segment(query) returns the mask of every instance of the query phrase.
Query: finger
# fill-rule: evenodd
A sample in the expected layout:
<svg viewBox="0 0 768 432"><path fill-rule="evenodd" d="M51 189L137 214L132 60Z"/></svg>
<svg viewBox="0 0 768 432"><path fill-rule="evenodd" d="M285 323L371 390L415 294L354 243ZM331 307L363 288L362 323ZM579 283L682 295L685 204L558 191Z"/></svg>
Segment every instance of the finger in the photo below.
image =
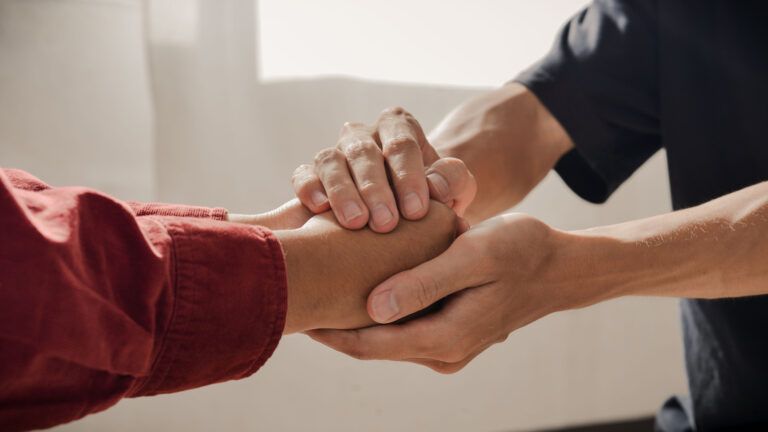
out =
<svg viewBox="0 0 768 432"><path fill-rule="evenodd" d="M429 166L438 160L441 157L430 143L417 119L408 113L406 117L411 126L411 130L415 133L418 142L422 152L422 159L425 166Z"/></svg>
<svg viewBox="0 0 768 432"><path fill-rule="evenodd" d="M404 361L425 366L441 374L453 374L459 372L480 354L482 350L475 352L458 362L448 362L439 360L418 358L404 359Z"/></svg>
<svg viewBox="0 0 768 432"><path fill-rule="evenodd" d="M304 205L299 200L294 198L279 207L268 212L257 215L257 224L265 226L273 230L285 230L301 228L314 214Z"/></svg>
<svg viewBox="0 0 768 432"><path fill-rule="evenodd" d="M339 351L357 359L368 360L402 360L408 358L431 358L436 355L435 349L441 346L441 338L451 339L448 331L438 329L440 322L433 315L402 324L377 326L354 330L313 330L305 332L311 338L335 350Z"/></svg>
<svg viewBox="0 0 768 432"><path fill-rule="evenodd" d="M409 120L412 116L400 107L386 110L381 115L378 124L378 137L382 145L383 153L389 167L393 183L397 194L400 211L406 219L417 220L423 217L428 211L427 205L429 194L424 169L424 165L421 146L419 140L419 125Z"/></svg>
<svg viewBox="0 0 768 432"><path fill-rule="evenodd" d="M369 224L374 231L383 233L392 231L396 227L398 220L398 209L386 173L386 168L382 152L375 140L369 127L361 124L347 123L342 129L341 136L337 147L345 154L350 171L360 193L371 215Z"/></svg>
<svg viewBox="0 0 768 432"><path fill-rule="evenodd" d="M451 301L454 306L442 311L400 324L381 325L358 330L313 330L306 332L311 338L332 348L358 359L367 360L394 360L411 361L415 359L430 360L447 364L467 362L490 345L468 330L467 322L472 318L472 311L461 307L458 301Z"/></svg>
<svg viewBox="0 0 768 432"><path fill-rule="evenodd" d="M360 229L368 222L369 213L360 196L349 172L346 158L342 152L334 148L329 148L318 153L315 158L314 169L327 194L331 208L340 224L349 229Z"/></svg>
<svg viewBox="0 0 768 432"><path fill-rule="evenodd" d="M330 206L329 202L322 184L315 173L313 165L303 164L298 167L294 172L292 178L292 185L296 195L303 205L316 214L322 213L329 210Z"/></svg>
<svg viewBox="0 0 768 432"><path fill-rule="evenodd" d="M427 367L439 373L446 374L452 374L461 370L483 352L496 343L502 343L507 340L508 334L503 334L491 341L486 337L480 339L480 343L473 348L469 348L465 353L460 349L453 348L453 354L450 350L445 351L444 358L449 360L443 360L432 358L407 358L402 361L418 364ZM453 314L458 313L455 310Z"/></svg>
<svg viewBox="0 0 768 432"><path fill-rule="evenodd" d="M477 189L476 181L474 177L461 159L447 157L438 160L429 167L426 172L430 194L431 197L439 201L452 207L459 216L462 216L476 195Z"/></svg>
<svg viewBox="0 0 768 432"><path fill-rule="evenodd" d="M394 275L376 287L369 296L367 304L368 312L373 320L380 323L392 322L425 308L448 295L466 288L481 285L487 282L486 276L474 261L479 254L471 249L471 242L460 236L443 254L414 268Z"/></svg>

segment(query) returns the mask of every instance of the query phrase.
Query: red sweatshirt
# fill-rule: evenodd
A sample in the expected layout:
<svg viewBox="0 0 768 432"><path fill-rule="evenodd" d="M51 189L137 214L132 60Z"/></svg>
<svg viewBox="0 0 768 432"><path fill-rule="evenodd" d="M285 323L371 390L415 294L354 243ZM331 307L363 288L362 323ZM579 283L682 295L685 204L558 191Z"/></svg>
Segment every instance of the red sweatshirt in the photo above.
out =
<svg viewBox="0 0 768 432"><path fill-rule="evenodd" d="M112 406L122 398L174 392L251 375L271 356L282 334L286 310L286 277L282 248L269 229L225 222L226 210L123 202L83 187L52 188L22 171L0 168L0 430L43 428L70 421Z"/></svg>

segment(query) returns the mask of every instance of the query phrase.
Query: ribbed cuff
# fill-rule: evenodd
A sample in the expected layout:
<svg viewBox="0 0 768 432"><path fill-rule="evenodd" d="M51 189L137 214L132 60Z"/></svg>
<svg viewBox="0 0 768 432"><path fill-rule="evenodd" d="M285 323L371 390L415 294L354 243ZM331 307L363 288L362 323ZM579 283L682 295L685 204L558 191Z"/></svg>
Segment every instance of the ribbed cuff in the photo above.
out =
<svg viewBox="0 0 768 432"><path fill-rule="evenodd" d="M212 208L195 206L157 203L128 202L128 204L133 210L137 216L145 216L149 215L160 216L189 217L209 219L224 221L227 219L228 211L223 208Z"/></svg>

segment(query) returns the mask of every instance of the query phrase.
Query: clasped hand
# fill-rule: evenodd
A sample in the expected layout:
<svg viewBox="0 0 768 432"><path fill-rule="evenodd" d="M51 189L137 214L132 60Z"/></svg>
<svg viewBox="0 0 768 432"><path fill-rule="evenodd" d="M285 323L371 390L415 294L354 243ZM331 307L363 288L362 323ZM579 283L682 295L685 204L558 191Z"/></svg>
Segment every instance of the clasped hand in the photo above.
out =
<svg viewBox="0 0 768 432"><path fill-rule="evenodd" d="M505 340L512 331L552 312L574 306L578 300L569 298L565 290L560 290L562 278L551 270L553 261L567 259L567 233L558 231L531 217L520 214L507 214L490 219L471 228L462 220L458 238L441 254L388 278L373 289L367 299L367 312L378 325L350 330L321 329L307 332L314 340L359 359L383 359L414 362L444 373L455 373L494 343ZM296 195L307 208L319 214L331 209L341 225L355 230L369 224L371 230L383 233L395 230L400 216L416 221L428 213L425 204L430 196L454 209L461 216L473 200L476 190L474 177L459 159L440 158L413 117L401 108L385 110L374 126L348 123L344 126L337 147L319 152L313 164L300 166L293 177ZM407 319L410 315L439 302L439 308L417 318Z"/></svg>

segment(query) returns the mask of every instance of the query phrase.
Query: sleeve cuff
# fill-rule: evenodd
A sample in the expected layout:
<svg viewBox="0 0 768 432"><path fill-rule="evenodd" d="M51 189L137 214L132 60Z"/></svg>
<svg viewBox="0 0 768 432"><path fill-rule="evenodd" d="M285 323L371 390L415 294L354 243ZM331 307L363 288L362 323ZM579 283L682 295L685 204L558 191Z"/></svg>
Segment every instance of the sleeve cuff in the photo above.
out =
<svg viewBox="0 0 768 432"><path fill-rule="evenodd" d="M226 209L222 208L212 208L195 206L160 203L127 202L137 216L146 216L150 215L159 216L187 217L209 219L221 221L226 221L228 213Z"/></svg>
<svg viewBox="0 0 768 432"><path fill-rule="evenodd" d="M273 353L281 337L285 321L287 302L287 283L283 251L276 237L267 229L245 225L224 223L202 219L174 218L159 218L166 226L173 240L174 292L174 308L151 372L131 396L140 396L179 391L218 382L246 377L256 372Z"/></svg>
<svg viewBox="0 0 768 432"><path fill-rule="evenodd" d="M541 60L520 74L515 80L530 89L560 123L572 139L575 148L559 161L555 168L564 181L578 194L586 200L597 203L603 202L650 157L661 148L658 90L657 30L655 7L649 2L593 2L576 15L563 26L550 52ZM631 60L626 56L629 51L633 54Z"/></svg>
<svg viewBox="0 0 768 432"><path fill-rule="evenodd" d="M579 84L572 81L562 85L539 66L535 65L513 80L528 88L554 116L566 131L574 143L575 148L563 156L556 164L555 170L569 187L582 198L593 203L603 203L629 177L622 164L612 164L608 155L615 156L610 146L602 144L611 141L604 132L599 116L591 110L589 100L578 90ZM622 170L614 169L618 165Z"/></svg>

